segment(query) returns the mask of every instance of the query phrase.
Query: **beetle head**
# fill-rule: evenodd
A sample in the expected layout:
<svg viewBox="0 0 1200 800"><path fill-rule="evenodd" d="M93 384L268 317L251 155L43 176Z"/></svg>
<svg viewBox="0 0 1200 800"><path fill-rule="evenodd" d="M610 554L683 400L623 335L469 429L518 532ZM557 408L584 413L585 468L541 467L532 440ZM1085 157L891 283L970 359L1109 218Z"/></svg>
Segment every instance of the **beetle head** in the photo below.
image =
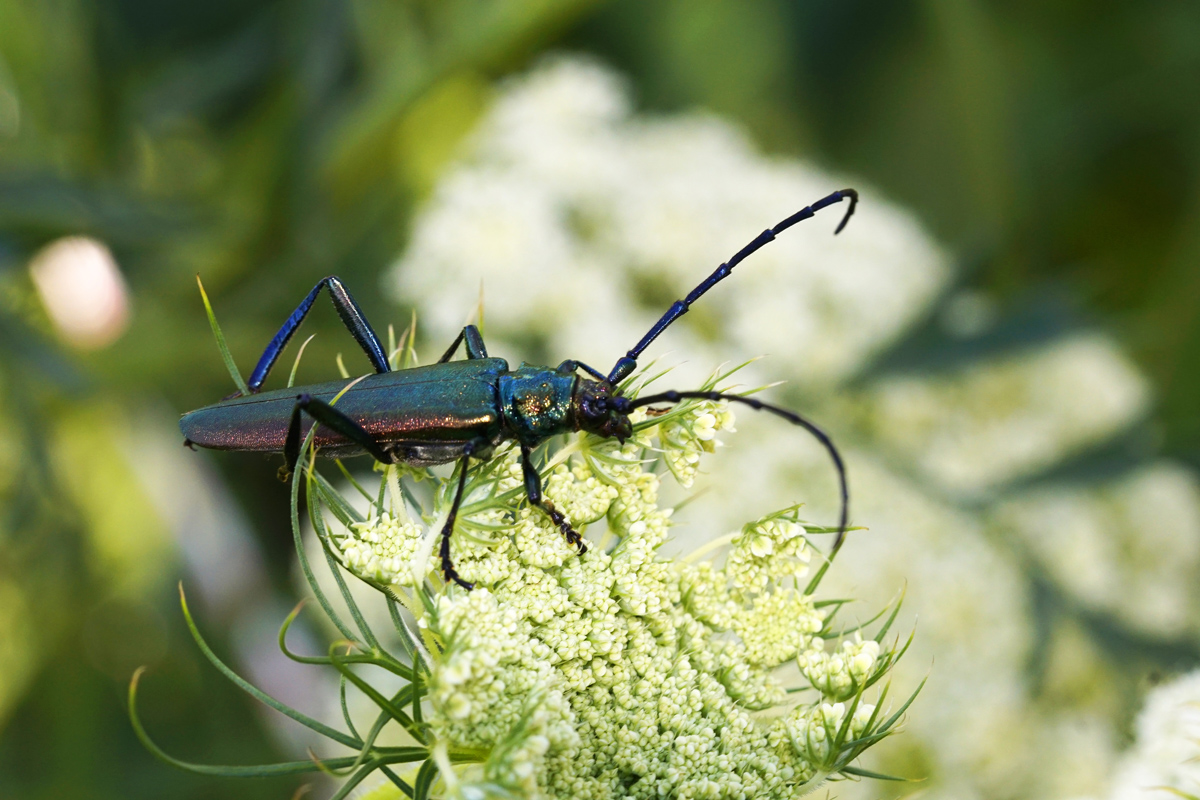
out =
<svg viewBox="0 0 1200 800"><path fill-rule="evenodd" d="M606 381L593 381L581 378L578 382L573 399L575 421L578 428L606 438L616 438L622 443L632 435L632 424L621 400L616 394L613 385Z"/></svg>

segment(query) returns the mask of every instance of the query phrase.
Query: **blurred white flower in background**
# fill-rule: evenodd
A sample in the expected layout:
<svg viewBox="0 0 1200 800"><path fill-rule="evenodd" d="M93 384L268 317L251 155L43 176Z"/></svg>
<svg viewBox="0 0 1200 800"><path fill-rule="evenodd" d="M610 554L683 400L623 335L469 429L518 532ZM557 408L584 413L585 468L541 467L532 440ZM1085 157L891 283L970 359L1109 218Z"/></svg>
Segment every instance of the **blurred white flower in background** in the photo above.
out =
<svg viewBox="0 0 1200 800"><path fill-rule="evenodd" d="M584 60L560 60L508 88L482 123L466 161L446 176L415 224L410 246L394 272L393 295L403 303L419 298L427 331L435 340L455 335L476 303L482 282L486 303L487 335L497 338L543 337L549 352L607 368L640 338L665 308L760 231L836 189L843 182L793 161L764 159L726 122L703 116L645 119L632 115L622 84L609 71ZM773 371L806 384L827 383L850 373L917 316L949 276L944 258L907 215L874 198L861 206L853 225L872 231L851 243L829 236L845 206L768 246L736 271L734 291L723 284L688 314L708 323L721 319L719 353L732 358L771 353ZM703 365L689 326L678 325L669 344Z"/></svg>
<svg viewBox="0 0 1200 800"><path fill-rule="evenodd" d="M1059 341L1034 351L973 364L945 377L914 374L880 380L867 395L875 420L873 432L880 444L912 461L926 477L955 493L974 494L1050 466L1074 452L1124 429L1130 421L1144 414L1149 399L1146 382L1110 340L1094 334Z"/></svg>
<svg viewBox="0 0 1200 800"><path fill-rule="evenodd" d="M88 237L72 236L61 238L47 245L34 256L29 266L31 276L40 298L57 332L71 345L87 350L103 348L118 339L128 325L129 302L127 285L111 252L103 243Z"/></svg>
<svg viewBox="0 0 1200 800"><path fill-rule="evenodd" d="M1111 800L1140 800L1144 798L1200 797L1200 671L1195 671L1157 688L1150 693L1136 723L1136 742L1119 763L1111 791L1106 795Z"/></svg>
<svg viewBox="0 0 1200 800"><path fill-rule="evenodd" d="M1165 637L1200 633L1200 617L1194 611L1200 604L1200 582L1196 578L1200 565L1200 486L1192 472L1170 463L1157 462L1114 480L1093 485L1044 486L1001 504L994 519L1004 530L1019 533L1044 569L1091 610L1109 613L1131 625Z"/></svg>
<svg viewBox="0 0 1200 800"><path fill-rule="evenodd" d="M907 586L907 625L920 618L920 635L897 676L910 682L932 668L931 680L909 715L908 735L878 748L866 767L930 779L921 786L928 797L1096 796L1107 786L1120 720L1118 681L1083 627L1043 619L1031 562L1067 604L1112 615L1137 636L1197 634L1200 498L1193 473L1164 462L1096 482L1047 484L1036 477L1128 430L1144 418L1151 400L1146 382L1108 336L1080 332L932 369L889 370L888 348L935 311L954 277L944 254L911 217L853 179L832 176L800 161L763 156L730 124L703 113L657 117L634 114L622 80L587 59L558 58L507 84L416 220L409 246L387 281L398 302L417 305L431 349L444 348L485 295L485 338L493 355L551 363L577 358L605 372L668 307L763 229L836 189L856 185L864 199L843 235L831 236L842 211L834 207L768 244L701 300L642 357L678 366L659 384L692 389L704 378L698 366L768 355L738 375L748 387L786 379L770 396L786 397L834 434L849 464L853 520L871 530L851 534L844 556L854 569L830 575L828 586L873 608ZM808 520L834 519L835 483L825 453L776 421L746 412L727 453L696 479L697 497L672 518L703 533L676 546L695 547L772 508L805 501ZM986 333L997 313L985 297L959 292L941 309L945 327L962 338ZM882 786L839 786L839 796L878 796ZM1044 691L1062 685L1090 687L1088 691Z"/></svg>

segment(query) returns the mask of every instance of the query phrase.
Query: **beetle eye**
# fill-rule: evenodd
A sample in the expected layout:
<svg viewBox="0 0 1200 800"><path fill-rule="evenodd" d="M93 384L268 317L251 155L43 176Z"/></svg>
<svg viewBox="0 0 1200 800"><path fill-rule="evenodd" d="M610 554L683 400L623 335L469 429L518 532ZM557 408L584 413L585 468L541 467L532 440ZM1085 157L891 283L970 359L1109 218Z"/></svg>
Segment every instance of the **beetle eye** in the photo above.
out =
<svg viewBox="0 0 1200 800"><path fill-rule="evenodd" d="M603 424L608 416L608 405L602 397L597 397L593 396L584 400L581 409L584 417L591 426L599 426Z"/></svg>

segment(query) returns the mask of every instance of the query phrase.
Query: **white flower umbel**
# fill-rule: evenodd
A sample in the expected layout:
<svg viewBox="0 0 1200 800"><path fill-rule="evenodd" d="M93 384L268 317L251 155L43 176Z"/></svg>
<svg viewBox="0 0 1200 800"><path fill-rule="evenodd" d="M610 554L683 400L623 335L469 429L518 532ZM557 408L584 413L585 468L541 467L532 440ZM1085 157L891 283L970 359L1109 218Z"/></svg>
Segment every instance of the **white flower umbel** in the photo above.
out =
<svg viewBox="0 0 1200 800"><path fill-rule="evenodd" d="M659 502L661 475L656 467L733 427L731 414L710 402L687 402L653 416L636 415L635 436L624 444L578 434L551 456L543 471L546 495L586 533L589 550L580 556L542 513L525 502L518 449L507 449L470 471L451 549L456 569L475 589L443 585L436 557L414 576L413 564L430 528L444 518L458 479L428 473L414 486L389 466L368 520L317 529L346 568L397 597L418 618L413 640L430 665L423 730L448 753L433 796L554 798L791 797L808 793L826 780L863 774L854 762L868 746L892 733L906 703L892 705L880 683L904 649L884 639L895 613L871 639L858 630L839 634L833 621L844 600L823 604L812 595L818 580L803 583L814 561L826 562L811 537L832 538L830 529L801 522L795 505L750 523L688 560L670 561L657 552L668 536L671 511ZM407 508L424 490L423 525L409 520ZM347 508L317 483L316 490L340 517Z"/></svg>

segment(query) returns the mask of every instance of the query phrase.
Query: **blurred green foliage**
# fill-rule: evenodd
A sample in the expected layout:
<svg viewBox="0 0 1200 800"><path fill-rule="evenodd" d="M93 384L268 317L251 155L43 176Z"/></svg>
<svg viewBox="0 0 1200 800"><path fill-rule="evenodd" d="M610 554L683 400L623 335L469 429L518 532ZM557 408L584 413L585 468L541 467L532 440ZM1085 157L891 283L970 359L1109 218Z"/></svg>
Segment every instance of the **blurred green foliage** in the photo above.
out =
<svg viewBox="0 0 1200 800"><path fill-rule="evenodd" d="M1081 318L1111 322L1160 387L1163 448L1200 464L1200 195L1200 110L1190 92L1200 77L1200 7L1183 0L1136 2L983 3L972 0L789 2L782 0L615 0L258 0L170 3L145 0L0 0L0 403L0 587L6 610L21 613L0 644L0 795L7 797L283 796L288 786L216 784L159 766L136 744L122 713L125 663L81 654L104 628L104 603L126 603L163 623L156 675L144 689L147 724L170 751L199 761L267 760L278 745L256 725L249 706L179 646L170 554L154 556L152 574L132 587L121 563L103 558L103 530L141 524L150 543L168 535L141 512L146 502L131 488L114 509L89 500L88 475L120 476L110 434L142 399L162 397L180 412L229 393L228 379L210 339L191 276L203 275L238 363L248 366L301 295L326 273L346 277L372 320L397 316L371 288L403 247L409 216L488 100L494 82L555 46L592 51L630 75L644 104L654 110L703 106L741 121L770 150L813 158L870 180L916 211L960 257L964 281L997 293L1014 307L1065 287ZM68 233L93 235L110 245L134 292L132 327L112 348L83 356L56 344L24 268L43 244ZM280 592L289 560L285 489L258 458L217 459L260 533ZM346 346L333 314L314 315L308 364L327 364Z"/></svg>

